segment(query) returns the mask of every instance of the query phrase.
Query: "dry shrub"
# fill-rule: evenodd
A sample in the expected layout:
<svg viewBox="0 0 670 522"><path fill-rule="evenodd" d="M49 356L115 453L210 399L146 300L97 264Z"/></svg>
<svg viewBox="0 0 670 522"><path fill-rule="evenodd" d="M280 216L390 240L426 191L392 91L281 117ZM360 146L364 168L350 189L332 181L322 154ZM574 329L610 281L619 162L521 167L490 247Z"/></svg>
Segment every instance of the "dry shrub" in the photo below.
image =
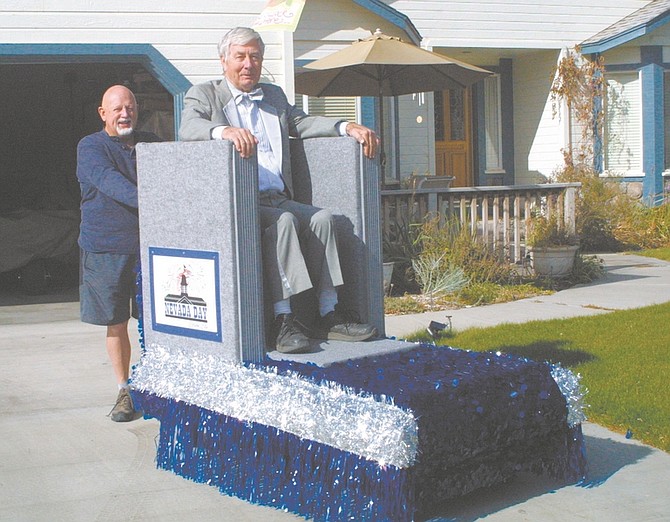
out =
<svg viewBox="0 0 670 522"><path fill-rule="evenodd" d="M666 203L656 207L648 207L638 203L631 208L622 208L621 217L614 231L614 235L620 243L629 249L650 249L670 246L670 204Z"/></svg>
<svg viewBox="0 0 670 522"><path fill-rule="evenodd" d="M574 163L569 153L564 153L565 164L561 170L555 174L556 182L578 182L582 184L576 201L576 232L580 240L580 245L583 250L588 252L601 251L616 251L622 248L614 233L616 227L619 220L619 214L625 207L633 202L631 198L623 193L616 184L602 180L592 168L582 163Z"/></svg>
<svg viewBox="0 0 670 522"><path fill-rule="evenodd" d="M578 182L582 184L576 204L576 226L582 250L590 252L656 248L670 245L670 211L668 203L657 207L651 207L622 191L620 183L613 179L602 179L594 167L598 155L602 153L600 140L606 131L604 123L605 113L600 107L606 90L605 64L602 57L592 61L583 56L578 47L568 51L559 61L552 75L551 96L553 115L558 115L562 103L566 104L574 124L581 132L579 139L564 152L564 166L552 177L559 182Z"/></svg>
<svg viewBox="0 0 670 522"><path fill-rule="evenodd" d="M582 163L574 163L569 155L565 153L565 166L554 175L558 182L580 182L581 186L576 203L576 226L582 250L589 252L618 251L629 249L643 249L670 246L670 207L668 203L654 207L650 207L623 191L619 182L598 176L594 169Z"/></svg>
<svg viewBox="0 0 670 522"><path fill-rule="evenodd" d="M441 257L444 270L452 270L456 267L462 269L466 277L472 282L510 283L515 280L516 274L513 268L506 262L500 262L500 257L485 245L481 239L471 232L468 224L463 224L455 217L447 218L436 216L429 216L422 225L419 236L422 247L422 256L433 258Z"/></svg>

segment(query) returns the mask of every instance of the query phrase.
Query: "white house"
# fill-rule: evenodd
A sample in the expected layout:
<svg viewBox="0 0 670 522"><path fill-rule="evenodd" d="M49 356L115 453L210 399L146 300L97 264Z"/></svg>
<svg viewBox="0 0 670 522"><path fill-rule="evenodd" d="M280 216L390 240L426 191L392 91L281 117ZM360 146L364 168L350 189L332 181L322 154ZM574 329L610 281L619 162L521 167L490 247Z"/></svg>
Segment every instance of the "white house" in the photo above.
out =
<svg viewBox="0 0 670 522"><path fill-rule="evenodd" d="M222 76L216 44L227 29L239 25L252 25L266 5L267 0L221 1L142 0L114 4L76 0L26 1L0 0L0 92L4 101L0 123L0 183L3 188L0 198L0 209L35 208L66 205L78 207L78 188L74 177L76 144L81 137L100 128L97 110L102 92L111 84L121 82L131 85L140 100L142 123L168 139L173 139L178 126L183 94L192 84ZM308 0L298 32L294 34L275 31L263 33L267 45L264 77L285 87L289 95L293 94L294 54L314 57L368 35L371 27L418 42L416 32L405 17L379 1L335 0Z"/></svg>
<svg viewBox="0 0 670 522"><path fill-rule="evenodd" d="M607 105L609 131L603 142L602 172L641 186L649 199L663 192L663 173L670 163L665 152L670 144L664 129L670 115L667 77L670 34L666 24L670 17L670 0L593 0L586 5L576 0L539 0L530 4L519 0L488 0L484 3L467 0L307 0L295 32L264 31L267 45L264 78L279 84L293 97L295 68L369 35L376 29L446 55L489 69L495 75L465 90L409 95L385 101L387 176L392 185L413 174L444 174L456 176L455 186L532 183L550 177L562 160L561 150L570 143L569 117L552 118L550 99L551 72L563 50L581 43L584 53L604 56L611 90L623 103ZM112 83L128 83L137 94L142 108L142 125L172 140L178 127L183 94L193 84L222 75L215 45L226 30L237 25L253 25L268 1L142 0L111 3L79 0L0 0L0 92L3 102L0 124L0 214L19 209L78 209L78 195L75 173L75 148L80 137L101 128L96 110L103 90ZM298 96L296 102L317 113L339 114L378 127L374 99L314 99Z"/></svg>
<svg viewBox="0 0 670 522"><path fill-rule="evenodd" d="M566 119L553 118L548 95L552 70L562 49L586 42L648 5L664 12L665 1L634 0L579 2L572 0L529 3L511 0L491 0L483 4L469 1L373 0L307 0L295 33L272 31L263 33L268 43L265 78L282 85L292 97L294 68L340 48L378 28L432 50L490 69L496 75L466 91L406 96L387 101L388 150L394 151L388 175L399 180L411 174L453 174L457 185L517 184L537 181L551 175L561 159L561 150L568 142ZM146 120L170 140L178 123L182 93L192 84L221 75L215 44L226 29L236 25L252 25L267 2L262 0L206 2L199 0L188 2L146 0L118 5L70 0L45 2L0 0L0 88L8 104L5 134L1 150L5 186L19 185L28 191L29 180L45 169L72 171L74 146L80 137L98 126L95 110L102 87L114 81L128 81L139 91ZM305 100L311 110L345 110L345 114L375 125L372 99L357 103L341 101ZM621 65L627 66L629 78L636 50L650 45L636 36L624 46L618 41L604 55L617 66L616 75L622 77ZM629 158L625 175L642 175L641 160ZM48 138L39 148L31 138L35 128L45 129ZM644 37L656 45L664 38L660 29ZM0 203L16 205L23 199L19 193ZM629 120L626 141L633 139ZM621 171L621 157L616 166Z"/></svg>
<svg viewBox="0 0 670 522"><path fill-rule="evenodd" d="M239 25L252 25L267 4L267 0L217 1L136 0L114 3L77 0L0 0L0 93L3 101L0 120L0 277L0 287L21 269L22 282L47 276L41 262L58 259L57 271L66 270L59 264L64 258L73 267L76 278L79 192L76 176L76 145L81 137L102 128L97 112L102 93L110 84L125 83L132 87L141 104L141 124L168 139L173 139L178 127L183 95L192 84L222 75L216 45L226 30ZM303 14L301 36L272 30L263 34L267 45L264 78L284 86L292 97L295 47L300 54L318 55L368 35L371 27L418 42L418 35L406 17L377 0L310 0ZM35 291L42 288L44 280L35 282Z"/></svg>
<svg viewBox="0 0 670 522"><path fill-rule="evenodd" d="M550 177L562 160L561 150L569 145L569 118L553 118L549 92L554 67L562 50L582 43L585 53L600 53L604 55L610 81L627 84L625 94L631 103L625 121L611 124L625 127L625 140L629 156L624 159L621 152L615 158L612 146L604 168L609 172L638 180L652 172L642 170L641 98L640 79L642 64L649 62L649 46L655 46L655 63L663 70L663 50L670 44L657 18L667 16L670 3L665 1L631 0L596 0L586 3L574 0L526 2L510 0L489 0L484 3L464 0L435 2L408 0L389 0L385 2L408 16L422 36L422 45L434 51L484 67L496 73L493 77L469 89L461 97L439 95L434 103L428 95L423 121L431 120L431 111L448 124L450 104L457 104L456 118L465 113L469 128L454 140L438 124L434 131L429 123L421 133L415 121L420 108L410 96L399 99L401 160L399 170L400 177L412 171L460 175L459 185L516 184L532 183ZM466 155L462 172L447 169L460 164L449 160L449 155L464 150ZM648 195L660 192L656 175L656 189L644 192ZM415 151L412 156L402 154L403 148ZM608 44L598 46L598 42L606 37ZM426 134L428 150L422 148Z"/></svg>
<svg viewBox="0 0 670 522"><path fill-rule="evenodd" d="M664 182L670 168L670 39L670 0L656 0L582 42L581 49L584 54L604 57L608 87L608 99L605 105L607 130L603 138L601 164L604 174L619 177L624 182L640 185L643 196L650 202L657 202L668 192Z"/></svg>
<svg viewBox="0 0 670 522"><path fill-rule="evenodd" d="M606 105L606 135L598 137L602 144L597 164L603 175L620 178L649 201L658 200L663 192L663 172L669 169L670 160L665 160L670 134L663 132L670 114L669 82L664 81L668 67L668 30L665 26L670 16L670 1L624 0L616 2L540 1L533 4L511 0L491 0L487 2L455 1L383 0L407 18L420 36L421 47L486 68L496 74L466 90L411 95L385 100L388 157L387 182L399 181L413 174L455 175L454 186L530 184L550 179L563 160L563 152L574 140L574 123L564 109L554 116L550 96L553 70L564 51L579 45L587 57L604 56L609 94ZM296 43L295 61L298 65L336 49L332 42L321 45L314 41L305 51ZM307 40L313 23L301 20L294 41Z"/></svg>

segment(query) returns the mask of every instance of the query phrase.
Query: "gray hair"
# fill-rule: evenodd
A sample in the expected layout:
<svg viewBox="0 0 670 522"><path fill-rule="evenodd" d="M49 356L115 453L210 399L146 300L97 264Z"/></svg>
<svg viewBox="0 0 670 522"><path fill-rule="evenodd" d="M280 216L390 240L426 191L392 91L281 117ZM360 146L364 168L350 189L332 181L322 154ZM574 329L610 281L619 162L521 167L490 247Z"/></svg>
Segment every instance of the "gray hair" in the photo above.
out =
<svg viewBox="0 0 670 522"><path fill-rule="evenodd" d="M255 40L257 40L262 54L264 54L265 45L260 34L252 29L247 27L236 27L227 32L220 41L218 47L219 56L225 59L231 45L246 45Z"/></svg>

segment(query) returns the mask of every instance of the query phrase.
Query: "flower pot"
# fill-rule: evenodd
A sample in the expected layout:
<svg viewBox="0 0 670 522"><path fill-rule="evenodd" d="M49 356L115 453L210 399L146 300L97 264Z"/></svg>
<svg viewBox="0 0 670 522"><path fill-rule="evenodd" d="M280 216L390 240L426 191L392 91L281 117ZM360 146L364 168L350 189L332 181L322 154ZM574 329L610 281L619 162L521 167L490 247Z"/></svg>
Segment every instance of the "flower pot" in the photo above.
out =
<svg viewBox="0 0 670 522"><path fill-rule="evenodd" d="M534 271L537 276L550 277L563 277L569 274L572 270L576 253L579 247L574 245L567 245L563 246L543 247L536 247L532 249L533 265Z"/></svg>

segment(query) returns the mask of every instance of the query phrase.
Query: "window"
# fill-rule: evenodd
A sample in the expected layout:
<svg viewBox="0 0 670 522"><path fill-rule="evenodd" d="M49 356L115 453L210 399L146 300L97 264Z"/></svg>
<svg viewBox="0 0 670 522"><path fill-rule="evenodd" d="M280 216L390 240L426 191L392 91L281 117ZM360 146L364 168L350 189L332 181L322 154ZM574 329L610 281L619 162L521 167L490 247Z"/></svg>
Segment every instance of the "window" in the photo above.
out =
<svg viewBox="0 0 670 522"><path fill-rule="evenodd" d="M332 117L353 122L360 121L357 117L357 97L326 97L296 96L296 106L311 115ZM383 149L385 158L384 174L387 183L399 181L395 150L396 134L394 122L396 118L397 108L397 98L384 98L384 112L385 128ZM363 121L363 124L372 127L378 126L369 121ZM377 104L377 98L369 98L374 100ZM362 119L365 120L364 109Z"/></svg>
<svg viewBox="0 0 670 522"><path fill-rule="evenodd" d="M357 121L356 114L356 97L326 97L296 96L296 106L302 109L311 115L332 117L354 122Z"/></svg>
<svg viewBox="0 0 670 522"><path fill-rule="evenodd" d="M642 164L641 153L642 149L641 124L641 103L640 80L637 72L633 73L607 75L607 97L605 123L604 150L605 170L608 175L642 175Z"/></svg>
<svg viewBox="0 0 670 522"><path fill-rule="evenodd" d="M502 136L501 113L500 84L500 75L492 75L484 79L484 98L486 153L486 172L503 172L502 153Z"/></svg>
<svg viewBox="0 0 670 522"><path fill-rule="evenodd" d="M434 103L435 141L464 141L468 139L467 134L467 124L466 119L468 115L466 104L466 92L464 88L434 92Z"/></svg>

